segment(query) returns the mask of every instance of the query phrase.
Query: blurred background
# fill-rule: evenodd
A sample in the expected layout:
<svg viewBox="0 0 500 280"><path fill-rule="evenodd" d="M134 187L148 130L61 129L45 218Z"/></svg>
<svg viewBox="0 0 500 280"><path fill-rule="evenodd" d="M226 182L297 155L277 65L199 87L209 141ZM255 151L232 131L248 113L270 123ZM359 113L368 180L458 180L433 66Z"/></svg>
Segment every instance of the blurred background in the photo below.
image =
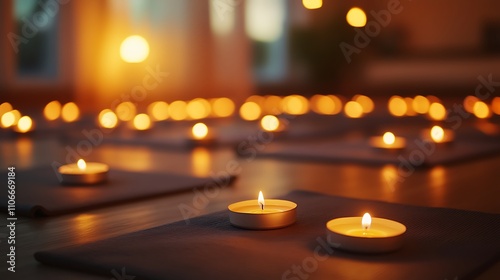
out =
<svg viewBox="0 0 500 280"><path fill-rule="evenodd" d="M328 0L119 0L9 0L0 2L2 41L0 45L0 102L8 101L21 110L42 109L50 100L75 101L83 112L95 112L113 105L114 101L135 92L145 104L159 100L190 100L196 98L230 97L238 106L250 95L279 95L300 94L307 97L318 93L351 95L360 93L373 96L429 94L462 97L474 93L480 75L500 77L500 2L493 0L464 1L354 0L350 1ZM151 72L157 73L150 81L144 81ZM141 37L132 37L127 50L126 39L133 35ZM144 92L144 84L155 84Z"/></svg>

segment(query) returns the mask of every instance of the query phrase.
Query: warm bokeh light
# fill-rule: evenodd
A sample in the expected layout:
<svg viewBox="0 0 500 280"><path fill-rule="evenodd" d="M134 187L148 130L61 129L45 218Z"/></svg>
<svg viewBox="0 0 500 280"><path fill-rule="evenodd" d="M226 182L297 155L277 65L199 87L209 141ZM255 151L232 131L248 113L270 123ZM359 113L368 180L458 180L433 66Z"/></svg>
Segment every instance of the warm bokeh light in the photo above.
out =
<svg viewBox="0 0 500 280"><path fill-rule="evenodd" d="M344 111L345 115L350 118L358 118L362 117L363 113L363 110L362 105L355 101L350 101L345 104Z"/></svg>
<svg viewBox="0 0 500 280"><path fill-rule="evenodd" d="M404 116L407 112L407 104L405 100L402 97L398 96L392 96L389 100L388 105L388 109L391 115L399 117Z"/></svg>
<svg viewBox="0 0 500 280"><path fill-rule="evenodd" d="M428 113L429 108L430 104L429 100L424 96L420 95L416 95L412 102L412 107L415 112L419 114L424 114Z"/></svg>
<svg viewBox="0 0 500 280"><path fill-rule="evenodd" d="M405 101L407 110L406 115L409 116L416 116L417 114L417 113L413 108L413 99L410 97L405 97L404 100Z"/></svg>
<svg viewBox="0 0 500 280"><path fill-rule="evenodd" d="M17 131L23 133L30 131L32 129L33 123L32 119L28 116L24 116L20 118L17 124Z"/></svg>
<svg viewBox="0 0 500 280"><path fill-rule="evenodd" d="M265 101L266 98L264 96L258 95L251 95L245 99L245 102L253 102L257 103L260 106L262 106Z"/></svg>
<svg viewBox="0 0 500 280"><path fill-rule="evenodd" d="M240 108L239 113L242 119L249 121L256 120L260 117L261 113L261 109L259 105L257 103L253 102L245 102Z"/></svg>
<svg viewBox="0 0 500 280"><path fill-rule="evenodd" d="M493 98L493 99L491 103L491 108L492 112L498 115L500 115L500 97L497 97Z"/></svg>
<svg viewBox="0 0 500 280"><path fill-rule="evenodd" d="M205 138L208 134L208 126L203 123L196 123L192 128L192 134L195 139L201 139Z"/></svg>
<svg viewBox="0 0 500 280"><path fill-rule="evenodd" d="M136 115L133 120L133 125L135 129L140 130L146 130L150 128L151 126L151 121L148 115L143 113Z"/></svg>
<svg viewBox="0 0 500 280"><path fill-rule="evenodd" d="M476 101L473 107L473 112L476 117L481 119L485 119L489 117L490 117L490 110L488 106L485 102L480 101Z"/></svg>
<svg viewBox="0 0 500 280"><path fill-rule="evenodd" d="M15 116L13 112L14 111L10 111L6 113L4 113L1 117L1 123L2 127L7 128L12 126L15 125Z"/></svg>
<svg viewBox="0 0 500 280"><path fill-rule="evenodd" d="M209 115L211 110L211 106L208 100L201 98L197 98L188 102L188 103L186 108L188 116L192 119L200 119L205 118Z"/></svg>
<svg viewBox="0 0 500 280"><path fill-rule="evenodd" d="M235 108L235 104L234 103L231 99L224 97L220 98L217 98L213 101L212 106L212 114L217 117L226 117L231 116L234 112Z"/></svg>
<svg viewBox="0 0 500 280"><path fill-rule="evenodd" d="M73 102L69 102L65 104L64 105L61 111L61 116L64 122L73 122L77 120L80 116L80 109L78 109L78 106Z"/></svg>
<svg viewBox="0 0 500 280"><path fill-rule="evenodd" d="M275 0L253 0L244 2L245 6L244 8L245 14L244 18L245 20L245 29L248 36L254 40L264 42L273 42L280 38L283 34L286 15L286 10L285 1Z"/></svg>
<svg viewBox="0 0 500 280"><path fill-rule="evenodd" d="M281 106L282 99L280 96L272 95L268 95L270 96L266 96L262 106L263 106L263 110L265 113L272 114L278 114L282 113Z"/></svg>
<svg viewBox="0 0 500 280"><path fill-rule="evenodd" d="M430 131L430 135L432 140L437 143L439 143L443 141L444 137L444 131L442 127L438 126L433 126Z"/></svg>
<svg viewBox="0 0 500 280"><path fill-rule="evenodd" d="M210 176L210 172L212 171L211 161L211 155L208 149L204 147L195 147L192 151L191 156L191 160L192 164L191 169L193 173L195 176L204 177Z"/></svg>
<svg viewBox="0 0 500 280"><path fill-rule="evenodd" d="M278 128L280 124L280 123L279 119L275 116L271 115L265 115L261 120L260 124L263 129L267 131L276 131Z"/></svg>
<svg viewBox="0 0 500 280"><path fill-rule="evenodd" d="M119 120L124 121L129 121L133 119L136 114L136 107L133 102L128 101L118 104L115 110L117 116Z"/></svg>
<svg viewBox="0 0 500 280"><path fill-rule="evenodd" d="M2 127L6 128L1 120L3 118L4 114L13 110L13 108L11 104L7 102L3 102L5 103L0 104L0 127ZM9 123L11 122L8 119L11 117L7 117L6 122ZM10 127L12 125L11 123Z"/></svg>
<svg viewBox="0 0 500 280"><path fill-rule="evenodd" d="M346 21L347 19L348 24L354 27L363 27L366 25L367 19L365 12L360 8L356 7L352 7L348 12L346 16Z"/></svg>
<svg viewBox="0 0 500 280"><path fill-rule="evenodd" d="M385 132L383 136L383 142L388 145L391 145L395 143L395 135L393 133L389 132Z"/></svg>
<svg viewBox="0 0 500 280"><path fill-rule="evenodd" d="M323 3L323 1L321 0L302 0L303 6L308 9L318 9L322 7Z"/></svg>
<svg viewBox="0 0 500 280"><path fill-rule="evenodd" d="M425 97L429 100L429 104L436 103L441 103L441 100L437 97L433 95L428 95Z"/></svg>
<svg viewBox="0 0 500 280"><path fill-rule="evenodd" d="M468 113L473 113L473 109L476 102L480 100L475 96L466 96L463 102L463 104L465 111L470 112Z"/></svg>
<svg viewBox="0 0 500 280"><path fill-rule="evenodd" d="M148 114L152 119L153 120L158 121L162 121L168 119L169 116L168 111L168 105L166 102L162 101L158 101L152 103L148 105L147 110Z"/></svg>
<svg viewBox="0 0 500 280"><path fill-rule="evenodd" d="M178 100L173 102L169 105L168 110L170 117L174 120L183 120L187 118L187 105L186 101Z"/></svg>
<svg viewBox="0 0 500 280"><path fill-rule="evenodd" d="M282 102L282 106L281 106L283 111L291 115L302 115L308 112L309 108L309 104L307 98L304 97L299 95L290 95L283 98Z"/></svg>
<svg viewBox="0 0 500 280"><path fill-rule="evenodd" d="M11 111L12 109L13 111L13 108L11 104L7 102L3 102L5 103L0 104L0 117L7 112Z"/></svg>
<svg viewBox="0 0 500 280"><path fill-rule="evenodd" d="M80 170L85 170L86 168L86 163L83 159L79 159L77 162L77 165Z"/></svg>
<svg viewBox="0 0 500 280"><path fill-rule="evenodd" d="M144 61L148 57L149 53L149 45L147 41L142 37L137 35L133 35L126 38L122 43L120 47L120 55L122 59L126 62L131 63L138 63Z"/></svg>
<svg viewBox="0 0 500 280"><path fill-rule="evenodd" d="M44 108L43 112L44 116L47 120L51 121L55 120L59 118L61 114L61 107L62 107L60 102L56 100L49 102Z"/></svg>
<svg viewBox="0 0 500 280"><path fill-rule="evenodd" d="M355 95L352 100L356 101L357 102L361 105L363 109L363 113L367 114L372 112L374 109L374 103L370 97L363 95Z"/></svg>
<svg viewBox="0 0 500 280"><path fill-rule="evenodd" d="M319 114L328 115L334 115L339 113L342 109L342 103L339 98L333 95L315 95L311 97L310 101L311 109L315 112Z"/></svg>
<svg viewBox="0 0 500 280"><path fill-rule="evenodd" d="M116 127L117 123L118 123L118 119L116 115L112 110L108 109L104 109L99 113L98 120L100 126L105 128L109 128L110 129Z"/></svg>
<svg viewBox="0 0 500 280"><path fill-rule="evenodd" d="M444 106L440 103L435 103L437 102L430 104L428 115L434 120L444 120L446 117L446 110Z"/></svg>

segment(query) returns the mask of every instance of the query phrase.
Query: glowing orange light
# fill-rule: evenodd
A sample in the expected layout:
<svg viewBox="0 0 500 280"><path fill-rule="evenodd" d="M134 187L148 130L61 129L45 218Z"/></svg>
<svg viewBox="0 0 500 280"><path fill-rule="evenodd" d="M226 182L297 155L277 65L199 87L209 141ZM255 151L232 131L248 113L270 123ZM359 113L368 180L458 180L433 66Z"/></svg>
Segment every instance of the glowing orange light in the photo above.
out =
<svg viewBox="0 0 500 280"><path fill-rule="evenodd" d="M416 95L412 102L412 107L415 112L419 114L424 114L428 113L429 108L430 104L429 100L425 97L421 95Z"/></svg>
<svg viewBox="0 0 500 280"><path fill-rule="evenodd" d="M293 115L300 115L304 114L308 112L309 108L308 100L304 97L299 95L289 95L291 96L286 96L282 101L282 110L287 113Z"/></svg>
<svg viewBox="0 0 500 280"><path fill-rule="evenodd" d="M166 102L162 101L159 101L149 104L147 109L148 113L148 114L153 120L158 121L162 121L168 119L169 116L168 111L168 105Z"/></svg>
<svg viewBox="0 0 500 280"><path fill-rule="evenodd" d="M434 126L431 128L430 135L431 137L434 142L439 143L443 141L444 137L444 129L439 126Z"/></svg>
<svg viewBox="0 0 500 280"><path fill-rule="evenodd" d="M168 108L168 110L170 117L174 120L183 120L187 118L187 105L185 101L178 100L173 102L172 102Z"/></svg>
<svg viewBox="0 0 500 280"><path fill-rule="evenodd" d="M488 106L485 102L479 101L478 101L474 104L473 108L473 112L476 117L481 119L485 119L489 117L490 115L490 110Z"/></svg>
<svg viewBox="0 0 500 280"><path fill-rule="evenodd" d="M82 171L86 169L86 163L83 159L79 159L77 162L77 164L78 168Z"/></svg>
<svg viewBox="0 0 500 280"><path fill-rule="evenodd" d="M118 123L118 119L116 115L112 110L108 109L104 109L99 113L98 120L100 126L105 128L109 128L110 129L116 127L117 123Z"/></svg>
<svg viewBox="0 0 500 280"><path fill-rule="evenodd" d="M118 105L115 110L117 116L119 120L124 121L129 121L133 119L135 117L136 113L136 106L131 102L127 101L119 104Z"/></svg>
<svg viewBox="0 0 500 280"><path fill-rule="evenodd" d="M78 109L78 106L73 102L68 102L62 107L61 114L63 121L68 122L73 122L77 120L80 116L80 109Z"/></svg>
<svg viewBox="0 0 500 280"><path fill-rule="evenodd" d="M367 96L363 95L355 95L352 100L356 101L357 102L361 105L363 109L363 113L367 114L368 113L372 112L374 109L374 103L372 100L372 99Z"/></svg>
<svg viewBox="0 0 500 280"><path fill-rule="evenodd" d="M211 108L210 103L205 99L201 98L197 98L188 102L186 109L188 116L192 119L201 119L206 117L210 114Z"/></svg>
<svg viewBox="0 0 500 280"><path fill-rule="evenodd" d="M444 120L446 117L446 110L444 106L440 103L432 103L429 108L429 113L428 113L431 118L435 120Z"/></svg>
<svg viewBox="0 0 500 280"><path fill-rule="evenodd" d="M7 102L3 102L5 103L0 104L0 117L7 112L11 111L12 109L13 111L13 108L11 104Z"/></svg>
<svg viewBox="0 0 500 280"><path fill-rule="evenodd" d="M282 98L279 96L273 95L269 95L271 96L266 96L264 102L262 106L263 107L263 111L268 114L274 114L276 115L282 113L281 106Z"/></svg>
<svg viewBox="0 0 500 280"><path fill-rule="evenodd" d="M267 115L262 118L260 123L262 128L267 131L276 131L279 127L280 123L279 119L275 116L271 115Z"/></svg>
<svg viewBox="0 0 500 280"><path fill-rule="evenodd" d="M195 139L201 139L205 138L208 134L208 127L203 123L196 123L192 128L192 134Z"/></svg>
<svg viewBox="0 0 500 280"><path fill-rule="evenodd" d="M305 8L310 9L318 9L322 7L323 1L321 0L302 0L302 3Z"/></svg>
<svg viewBox="0 0 500 280"><path fill-rule="evenodd" d="M12 126L15 125L15 120L16 122L15 115L12 111L8 111L10 112L4 113L1 117L1 123L2 127L7 128Z"/></svg>
<svg viewBox="0 0 500 280"><path fill-rule="evenodd" d="M498 115L500 115L500 97L497 97L493 98L493 99L491 103L491 108L493 112L494 113Z"/></svg>
<svg viewBox="0 0 500 280"><path fill-rule="evenodd" d="M264 197L262 191L260 191L258 197L258 203L262 210L263 210L265 206L265 202Z"/></svg>
<svg viewBox="0 0 500 280"><path fill-rule="evenodd" d="M48 103L44 108L43 114L47 120L51 121L55 120L59 118L61 114L61 106L60 102L55 100Z"/></svg>
<svg viewBox="0 0 500 280"><path fill-rule="evenodd" d="M234 103L231 99L224 97L220 98L217 98L213 101L212 106L212 112L215 116L220 117L226 117L231 116L234 112L235 108L235 104Z"/></svg>
<svg viewBox="0 0 500 280"><path fill-rule="evenodd" d="M25 133L31 130L33 125L33 123L32 119L28 116L24 116L20 118L17 124L17 131L22 132L20 133Z"/></svg>
<svg viewBox="0 0 500 280"><path fill-rule="evenodd" d="M363 229L368 230L370 228L372 221L372 219L369 213L365 213L362 218L362 227Z"/></svg>
<svg viewBox="0 0 500 280"><path fill-rule="evenodd" d="M389 100L388 105L388 109L391 115L399 117L404 116L407 112L407 104L405 100L402 97L398 96L392 96Z"/></svg>
<svg viewBox="0 0 500 280"><path fill-rule="evenodd" d="M135 129L140 130L146 130L150 128L151 126L151 121L148 115L146 114L139 114L135 116L133 120L133 125Z"/></svg>
<svg viewBox="0 0 500 280"><path fill-rule="evenodd" d="M346 16L346 21L347 19L348 24L354 27L363 27L366 25L367 19L365 12L360 8L356 7L352 7L348 12Z"/></svg>
<svg viewBox="0 0 500 280"><path fill-rule="evenodd" d="M138 63L144 61L148 57L149 53L149 45L147 41L142 37L137 35L133 35L126 38L122 43L120 47L120 55L122 59L126 62L131 63Z"/></svg>
<svg viewBox="0 0 500 280"><path fill-rule="evenodd" d="M344 111L345 115L350 118L358 118L362 117L363 113L363 107L358 102L354 101L350 101L345 104Z"/></svg>
<svg viewBox="0 0 500 280"><path fill-rule="evenodd" d="M388 145L391 145L395 143L395 139L396 139L394 134L390 132L385 132L383 136L383 142Z"/></svg>
<svg viewBox="0 0 500 280"><path fill-rule="evenodd" d="M249 101L250 102L245 102L240 108L239 112L242 119L249 121L256 120L260 117L261 113L261 109L259 105L255 102Z"/></svg>
<svg viewBox="0 0 500 280"><path fill-rule="evenodd" d="M476 102L480 100L475 96L466 96L463 102L464 109L468 112L471 113L473 113L473 109Z"/></svg>

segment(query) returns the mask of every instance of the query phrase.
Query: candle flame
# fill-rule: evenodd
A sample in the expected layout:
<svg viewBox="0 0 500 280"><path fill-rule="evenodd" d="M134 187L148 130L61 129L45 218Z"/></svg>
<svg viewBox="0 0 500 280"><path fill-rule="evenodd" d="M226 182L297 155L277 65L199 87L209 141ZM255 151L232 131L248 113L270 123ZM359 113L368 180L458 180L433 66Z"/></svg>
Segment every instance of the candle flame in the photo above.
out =
<svg viewBox="0 0 500 280"><path fill-rule="evenodd" d="M364 230L368 230L370 228L371 224L371 220L372 220L370 215L369 213L365 213L362 218L362 226Z"/></svg>
<svg viewBox="0 0 500 280"><path fill-rule="evenodd" d="M265 203L265 202L262 191L260 191L258 197L258 203L261 207L262 211L264 209Z"/></svg>
<svg viewBox="0 0 500 280"><path fill-rule="evenodd" d="M86 168L86 163L83 159L79 159L77 163L78 168L81 170L85 170Z"/></svg>
<svg viewBox="0 0 500 280"><path fill-rule="evenodd" d="M192 128L192 133L194 138L197 139L202 139L206 137L208 133L208 127L203 123L196 123Z"/></svg>
<svg viewBox="0 0 500 280"><path fill-rule="evenodd" d="M384 132L383 138L383 142L388 145L390 145L394 144L395 140L395 138L394 134L390 132L386 132L385 134Z"/></svg>
<svg viewBox="0 0 500 280"><path fill-rule="evenodd" d="M431 129L430 133L432 140L438 143L443 141L444 137L444 129L439 126L433 126Z"/></svg>

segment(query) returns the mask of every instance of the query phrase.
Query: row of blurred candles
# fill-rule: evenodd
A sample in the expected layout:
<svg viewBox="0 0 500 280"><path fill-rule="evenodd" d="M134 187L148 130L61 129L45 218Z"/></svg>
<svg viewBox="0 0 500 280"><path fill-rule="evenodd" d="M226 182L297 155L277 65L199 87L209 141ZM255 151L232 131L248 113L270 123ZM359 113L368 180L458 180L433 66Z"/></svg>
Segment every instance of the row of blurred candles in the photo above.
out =
<svg viewBox="0 0 500 280"><path fill-rule="evenodd" d="M283 97L274 95L261 96L252 94L239 108L239 115L243 120L250 121L261 120L261 126L267 130L274 131L280 128L279 120L276 116L283 114L294 115L303 115L312 112L322 115L336 115L342 112L349 118L361 118L374 110L375 104L370 97L363 95L355 95L350 100L338 95L315 95L309 98L299 95L291 95ZM96 122L101 127L111 129L116 127L120 121L128 123L132 129L141 130L147 130L152 126L153 122L169 120L177 121L188 120L199 120L207 118L221 118L234 116L236 108L235 103L229 98L224 97L211 99L197 98L186 102L179 100L170 103L158 101L149 104L144 113L138 113L137 106L129 101L120 103L113 109L103 109L98 115ZM441 100L434 96L418 95L414 97L391 96L387 104L387 108L390 114L396 117L423 115L431 120L441 121L446 119L447 111ZM24 133L34 129L33 119L27 115L23 116L19 110L14 109L10 103L5 102L0 105L0 127L5 128L13 128L16 132ZM58 101L51 101L44 107L43 114L46 120L51 122L60 119L65 122L70 123L80 119L80 108L73 102L69 102L63 105ZM481 119L488 119L494 114L500 115L500 97L494 97L489 104L473 96L467 96L463 101L463 110Z"/></svg>

